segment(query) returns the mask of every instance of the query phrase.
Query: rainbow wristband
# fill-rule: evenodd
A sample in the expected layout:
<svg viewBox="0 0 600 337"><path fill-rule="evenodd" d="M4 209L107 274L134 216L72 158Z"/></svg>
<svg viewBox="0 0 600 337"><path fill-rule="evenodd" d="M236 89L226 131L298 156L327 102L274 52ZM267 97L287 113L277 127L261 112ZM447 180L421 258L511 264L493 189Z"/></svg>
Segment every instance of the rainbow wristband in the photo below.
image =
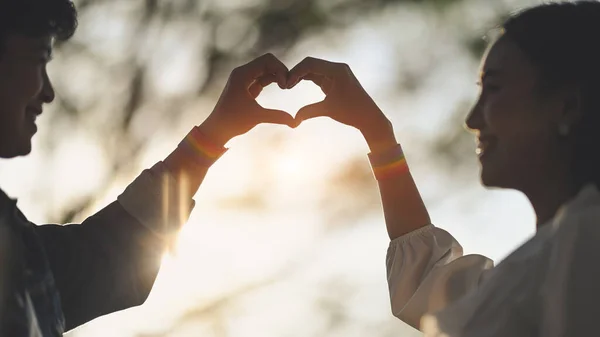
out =
<svg viewBox="0 0 600 337"><path fill-rule="evenodd" d="M185 149L190 154L190 158L197 164L201 166L209 167L227 151L227 148L215 145L201 132L197 126L194 127L180 143L178 147Z"/></svg>
<svg viewBox="0 0 600 337"><path fill-rule="evenodd" d="M387 179L404 174L410 171L400 144L397 144L394 148L381 153L369 153L368 155L374 175L377 180L382 180Z"/></svg>

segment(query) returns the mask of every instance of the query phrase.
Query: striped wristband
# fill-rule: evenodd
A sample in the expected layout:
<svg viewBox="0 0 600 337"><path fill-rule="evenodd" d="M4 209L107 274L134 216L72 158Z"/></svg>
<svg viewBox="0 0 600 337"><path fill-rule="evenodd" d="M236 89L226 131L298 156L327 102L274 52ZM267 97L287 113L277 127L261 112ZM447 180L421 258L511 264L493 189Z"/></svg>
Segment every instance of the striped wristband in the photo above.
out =
<svg viewBox="0 0 600 337"><path fill-rule="evenodd" d="M178 147L185 149L190 154L190 158L197 164L200 166L209 167L227 151L227 148L219 146L213 144L211 140L202 133L197 126L191 130L183 140L179 143Z"/></svg>
<svg viewBox="0 0 600 337"><path fill-rule="evenodd" d="M400 145L398 144L393 148L381 153L369 153L368 155L374 175L377 180L383 180L407 173L409 170L404 154Z"/></svg>

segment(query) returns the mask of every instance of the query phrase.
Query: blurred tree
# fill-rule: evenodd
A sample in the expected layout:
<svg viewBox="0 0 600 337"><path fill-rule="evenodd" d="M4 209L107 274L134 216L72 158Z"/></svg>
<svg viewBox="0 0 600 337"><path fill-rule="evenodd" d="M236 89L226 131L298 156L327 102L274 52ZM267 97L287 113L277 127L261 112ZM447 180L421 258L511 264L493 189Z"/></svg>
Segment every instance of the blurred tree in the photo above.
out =
<svg viewBox="0 0 600 337"><path fill-rule="evenodd" d="M52 214L54 222L63 223L70 222L87 212L98 196L106 193L114 181L134 173L133 163L139 162L145 150L156 144L155 137L171 140L156 130L181 128L179 121L183 119L202 121L224 84L231 69L265 52L271 52L283 57L302 40L326 30L343 30L369 16L402 6L417 8L443 20L453 20L460 26L455 9L473 5L468 0L168 0L75 0L80 16L80 28L72 41L57 44L52 69L57 98L50 114L52 130L42 142L49 158L56 156L58 141L56 135L72 128L82 128L100 144L108 169L94 191ZM378 207L378 196L369 167L363 159L347 162L346 169L331 177L331 185L320 198L329 223L346 222ZM452 175L460 170L465 154L463 146L468 139L459 122L468 107L464 104L458 107L448 107L448 127L430 142L430 149L442 164L454 168ZM264 285L258 283L220 300L207 307L191 311L178 322L184 324L204 315L219 316L228 299ZM429 65L413 69L405 69L397 91L414 91L424 84L422 78L430 71ZM335 303L344 299L345 292L331 294L320 303L321 308L330 312L331 329L345 317ZM252 190L236 199L223 201L236 206L263 208L266 202L259 191ZM464 38L463 47L471 57L478 58L485 46L480 34ZM499 17L506 12L503 2L492 0L495 15ZM227 336L227 330L216 323L214 335Z"/></svg>
<svg viewBox="0 0 600 337"><path fill-rule="evenodd" d="M268 51L284 55L303 38L318 33L327 28L342 29L369 14L406 4L430 9L434 15L443 15L450 7L465 2L460 0L269 0L235 1L156 0L78 0L76 4L80 13L80 28L74 40L56 46L57 57L53 67L58 95L52 116L54 125L85 125L89 133L100 142L110 167L99 189L108 188L112 180L129 172L131 165L151 143L158 127L175 126L188 107L205 97L207 101L214 99L232 68ZM84 198L55 214L57 222L71 222L95 200L94 196L106 191L95 191ZM477 55L482 47L478 37L464 42ZM43 142L49 151L53 151L56 140L48 139ZM199 112L196 120L201 121L203 116ZM411 74L417 78L424 74ZM369 170L363 165L362 170Z"/></svg>

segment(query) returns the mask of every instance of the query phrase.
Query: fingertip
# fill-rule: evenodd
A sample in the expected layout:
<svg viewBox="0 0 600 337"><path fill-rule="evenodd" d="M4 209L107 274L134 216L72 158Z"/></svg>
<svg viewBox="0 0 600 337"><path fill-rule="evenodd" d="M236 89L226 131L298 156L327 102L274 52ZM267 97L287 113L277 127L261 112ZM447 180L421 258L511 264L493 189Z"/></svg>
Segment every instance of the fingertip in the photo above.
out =
<svg viewBox="0 0 600 337"><path fill-rule="evenodd" d="M276 77L278 86L282 89L286 89L285 88L287 84L287 78L285 74L277 74Z"/></svg>
<svg viewBox="0 0 600 337"><path fill-rule="evenodd" d="M289 126L293 129L295 129L301 124L301 120L299 120L295 118L291 122Z"/></svg>
<svg viewBox="0 0 600 337"><path fill-rule="evenodd" d="M288 79L287 84L287 89L291 89L292 88L297 84L298 80L297 78L290 78L292 79Z"/></svg>
<svg viewBox="0 0 600 337"><path fill-rule="evenodd" d="M317 117L321 117L326 116L326 112L324 108L323 102L318 102L320 103L315 103L304 107L299 110L296 115L295 119L302 121L315 118Z"/></svg>
<svg viewBox="0 0 600 337"><path fill-rule="evenodd" d="M304 115L305 114L301 112L303 111L298 111L294 119L298 125L302 123L306 119Z"/></svg>
<svg viewBox="0 0 600 337"><path fill-rule="evenodd" d="M292 88L292 86L294 79L294 75L290 72L289 72L286 77L286 88L288 89Z"/></svg>
<svg viewBox="0 0 600 337"><path fill-rule="evenodd" d="M291 115L289 119L288 117L286 123L289 127L294 128L297 126L297 122Z"/></svg>
<svg viewBox="0 0 600 337"><path fill-rule="evenodd" d="M295 123L294 118L288 113L284 111L280 110L266 109L262 109L260 119L262 120L261 123L269 123L286 125L291 127Z"/></svg>

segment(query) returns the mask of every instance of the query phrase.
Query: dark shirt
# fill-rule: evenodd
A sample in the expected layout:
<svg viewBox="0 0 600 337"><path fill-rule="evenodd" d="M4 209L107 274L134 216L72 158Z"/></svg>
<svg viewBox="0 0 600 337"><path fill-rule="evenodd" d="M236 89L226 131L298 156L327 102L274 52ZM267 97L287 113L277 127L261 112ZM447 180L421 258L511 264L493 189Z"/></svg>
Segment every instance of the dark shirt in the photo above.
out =
<svg viewBox="0 0 600 337"><path fill-rule="evenodd" d="M0 213L22 242L23 273L16 278L21 280L14 290L19 311L10 316L21 321L23 329L16 336L29 336L35 324L31 322L31 306L42 336L47 337L61 336L64 331L68 331L100 316L142 304L148 296L159 269L165 242L151 232L132 216L116 201L112 203L80 224L38 226L28 221L18 209L15 201L9 198L0 189Z"/></svg>

